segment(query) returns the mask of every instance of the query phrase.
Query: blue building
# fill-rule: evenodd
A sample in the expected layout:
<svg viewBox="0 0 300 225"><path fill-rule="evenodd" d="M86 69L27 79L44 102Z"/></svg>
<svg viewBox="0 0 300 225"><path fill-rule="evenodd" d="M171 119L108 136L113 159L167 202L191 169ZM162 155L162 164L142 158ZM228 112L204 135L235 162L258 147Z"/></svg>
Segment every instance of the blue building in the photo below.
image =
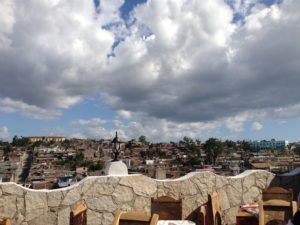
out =
<svg viewBox="0 0 300 225"><path fill-rule="evenodd" d="M270 140L263 140L259 141L255 140L256 141L250 141L248 142L252 148L259 149L286 149L284 148L288 145L288 141L286 140L278 140L272 139Z"/></svg>

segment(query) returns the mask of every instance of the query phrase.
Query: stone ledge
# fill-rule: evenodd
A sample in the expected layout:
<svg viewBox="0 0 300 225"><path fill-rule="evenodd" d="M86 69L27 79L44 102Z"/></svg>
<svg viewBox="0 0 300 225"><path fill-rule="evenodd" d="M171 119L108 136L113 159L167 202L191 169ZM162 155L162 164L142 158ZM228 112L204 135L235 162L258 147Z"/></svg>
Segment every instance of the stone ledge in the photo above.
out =
<svg viewBox="0 0 300 225"><path fill-rule="evenodd" d="M152 179L143 175L136 174L132 175L88 177L76 184L66 188L51 190L34 190L26 188L14 183L0 183L0 217L8 216L12 218L14 225L22 224L35 225L37 220L42 224L49 224L46 220L57 221L60 225L68 224L68 212L80 202L85 202L88 207L88 215L95 215L99 220L99 224L108 225L116 211L119 210L138 210L139 206L143 210L150 214L151 204L151 197L155 198L163 195L167 195L182 199L183 203L183 216L186 217L192 212L207 201L208 194L214 191L219 191L221 198L221 206L223 213L224 222L228 224L234 224L238 207L243 204L248 204L257 203L261 196L261 189L269 186L274 179L275 175L266 171L260 170L252 170L233 177L226 177L215 174L211 172L193 172L174 180L167 179L163 180ZM88 219L88 225L93 224L93 221Z"/></svg>

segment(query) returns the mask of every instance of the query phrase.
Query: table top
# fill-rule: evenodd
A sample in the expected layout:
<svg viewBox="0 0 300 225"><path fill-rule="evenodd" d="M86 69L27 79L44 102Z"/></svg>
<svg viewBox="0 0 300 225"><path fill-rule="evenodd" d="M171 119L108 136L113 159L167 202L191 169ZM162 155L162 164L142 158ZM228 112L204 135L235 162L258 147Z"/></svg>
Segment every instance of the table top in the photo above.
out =
<svg viewBox="0 0 300 225"><path fill-rule="evenodd" d="M247 205L241 206L241 207L238 212L237 217L257 217L258 219L259 213L259 209L257 204L253 205Z"/></svg>
<svg viewBox="0 0 300 225"><path fill-rule="evenodd" d="M236 217L255 217L253 214L245 211L239 211Z"/></svg>
<svg viewBox="0 0 300 225"><path fill-rule="evenodd" d="M187 220L158 220L157 225L196 225L195 222L194 222Z"/></svg>

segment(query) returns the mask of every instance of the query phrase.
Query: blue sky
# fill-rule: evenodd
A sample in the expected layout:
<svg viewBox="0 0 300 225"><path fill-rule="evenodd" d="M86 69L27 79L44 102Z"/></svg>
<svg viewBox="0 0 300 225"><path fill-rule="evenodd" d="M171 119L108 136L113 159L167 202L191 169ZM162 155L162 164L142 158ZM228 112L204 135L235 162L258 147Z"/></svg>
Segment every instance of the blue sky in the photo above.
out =
<svg viewBox="0 0 300 225"><path fill-rule="evenodd" d="M50 4L46 1L21 3L16 8L13 1L8 0L3 9L3 20L0 24L0 139L9 140L15 135L21 136L40 135L64 135L68 137L91 138L111 138L117 129L123 139L132 139L145 134L150 141L177 141L186 136L203 140L212 137L237 140L246 139L286 139L290 141L299 141L297 130L300 124L300 106L298 88L300 80L299 73L300 46L298 40L300 34L298 9L300 5L297 1L273 0L218 0L207 2L192 2L165 0L92 1L88 3L76 0L71 3L58 0ZM53 15L47 19L42 15Z"/></svg>

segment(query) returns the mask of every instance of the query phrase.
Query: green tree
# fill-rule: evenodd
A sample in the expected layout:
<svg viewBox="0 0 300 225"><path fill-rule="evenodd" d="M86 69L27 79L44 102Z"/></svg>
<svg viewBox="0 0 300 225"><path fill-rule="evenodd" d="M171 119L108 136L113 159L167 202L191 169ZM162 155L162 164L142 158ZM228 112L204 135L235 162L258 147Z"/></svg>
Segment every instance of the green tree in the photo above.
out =
<svg viewBox="0 0 300 225"><path fill-rule="evenodd" d="M234 149L235 151L236 147L236 143L234 141L230 140L226 140L225 143L225 144L227 147L228 148Z"/></svg>
<svg viewBox="0 0 300 225"><path fill-rule="evenodd" d="M298 146L293 149L294 153L300 156L300 147Z"/></svg>
<svg viewBox="0 0 300 225"><path fill-rule="evenodd" d="M204 148L206 155L206 163L213 164L217 163L216 162L217 157L221 154L223 150L223 146L222 142L218 139L214 138L210 138L205 142L204 147Z"/></svg>
<svg viewBox="0 0 300 225"><path fill-rule="evenodd" d="M148 140L147 142L146 136L142 135L138 138L138 141L144 144L148 144Z"/></svg>
<svg viewBox="0 0 300 225"><path fill-rule="evenodd" d="M62 147L66 149L68 149L71 145L71 141L67 139L65 139L61 144Z"/></svg>
<svg viewBox="0 0 300 225"><path fill-rule="evenodd" d="M241 145L242 149L246 152L257 152L260 150L250 145L250 143L246 141L242 141Z"/></svg>
<svg viewBox="0 0 300 225"><path fill-rule="evenodd" d="M3 149L4 153L4 154L8 154L10 151L11 153L12 147L10 144L6 144L8 145L5 145Z"/></svg>
<svg viewBox="0 0 300 225"><path fill-rule="evenodd" d="M188 145L190 145L194 143L193 139L189 137L185 136L183 139L184 142Z"/></svg>
<svg viewBox="0 0 300 225"><path fill-rule="evenodd" d="M195 141L197 145L200 145L201 143L202 142L198 139L195 140Z"/></svg>
<svg viewBox="0 0 300 225"><path fill-rule="evenodd" d="M15 135L12 140L12 146L14 146L25 147L29 145L29 139L25 137L20 137L20 138L16 135Z"/></svg>
<svg viewBox="0 0 300 225"><path fill-rule="evenodd" d="M12 140L12 145L15 146L19 139L20 138L16 135L15 134Z"/></svg>
<svg viewBox="0 0 300 225"><path fill-rule="evenodd" d="M192 143L190 146L190 148L193 154L197 154L197 148L195 143Z"/></svg>

